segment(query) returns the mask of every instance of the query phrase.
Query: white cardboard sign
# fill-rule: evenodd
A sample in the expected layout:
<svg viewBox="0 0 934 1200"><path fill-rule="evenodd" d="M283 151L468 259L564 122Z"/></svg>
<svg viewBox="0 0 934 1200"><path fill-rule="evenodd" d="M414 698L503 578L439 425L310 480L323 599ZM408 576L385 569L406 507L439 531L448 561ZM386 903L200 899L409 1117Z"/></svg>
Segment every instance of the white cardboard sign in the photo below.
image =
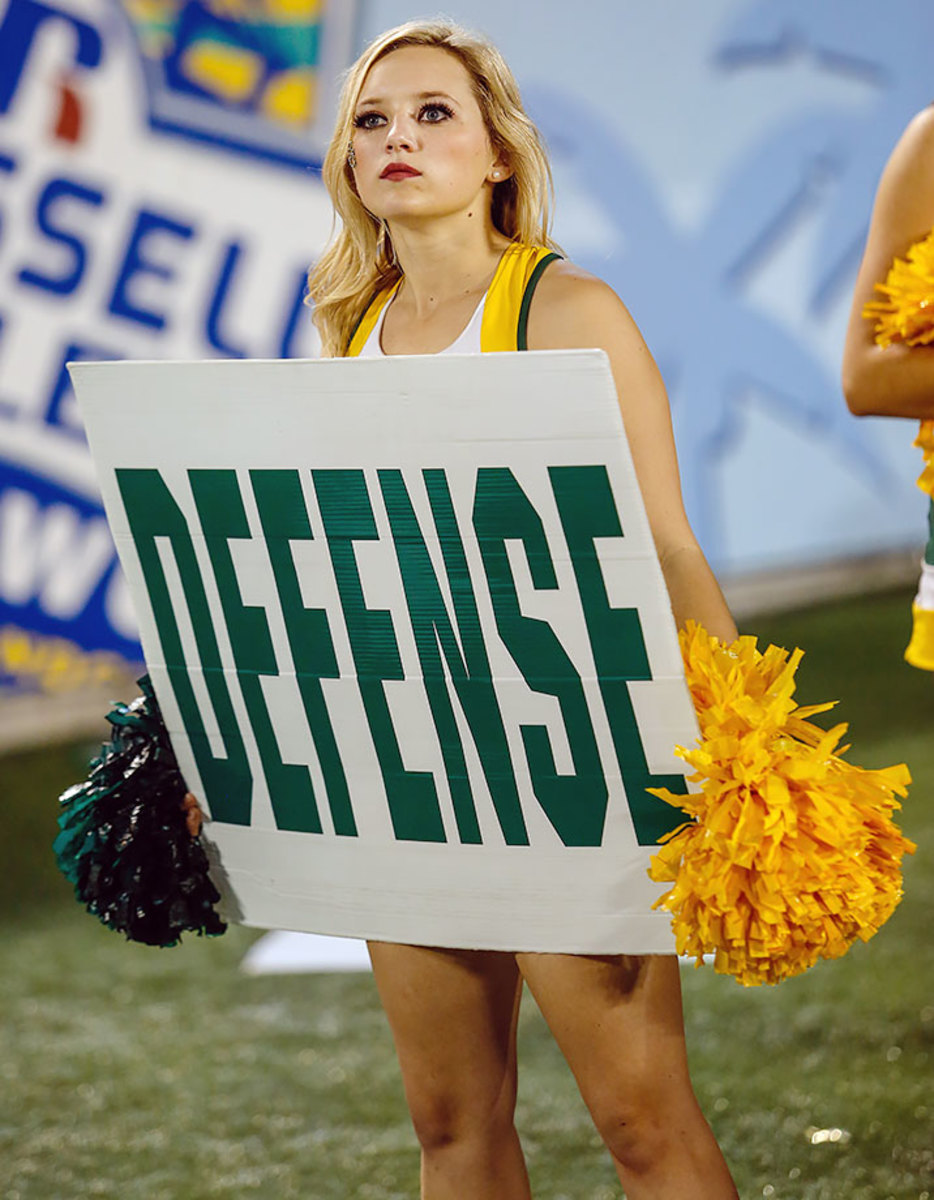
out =
<svg viewBox="0 0 934 1200"><path fill-rule="evenodd" d="M205 832L226 917L252 925L413 943L509 950L652 953L674 950L668 916L650 910L660 890L645 874L656 837L679 822L677 811L645 793L646 786L686 787L673 748L697 736L672 617L627 447L607 361L599 350L359 360L80 364L71 368L113 533L137 608L147 663L184 776L212 817Z"/></svg>

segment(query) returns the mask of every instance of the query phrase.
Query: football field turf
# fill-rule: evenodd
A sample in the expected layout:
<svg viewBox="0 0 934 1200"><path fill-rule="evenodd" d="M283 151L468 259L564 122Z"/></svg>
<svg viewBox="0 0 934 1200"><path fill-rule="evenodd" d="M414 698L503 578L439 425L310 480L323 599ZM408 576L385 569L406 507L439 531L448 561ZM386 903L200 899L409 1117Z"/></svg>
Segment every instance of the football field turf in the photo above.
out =
<svg viewBox="0 0 934 1200"><path fill-rule="evenodd" d="M393 1200L417 1195L417 1159L390 1041L369 974L244 977L237 964L256 932L235 928L215 941L189 937L178 949L158 950L129 944L79 909L51 860L57 792L83 774L88 745L47 749L0 759L4 852L0 886L0 1200L207 1200L211 1197L320 1200ZM902 592L746 623L765 642L806 648L798 689L800 702L842 701L829 720L850 721L851 760L872 768L907 760L915 779L899 823L920 848L905 864L905 899L874 940L775 988L745 989L707 969L683 968L688 1039L696 1091L736 1175L741 1196L804 1200L929 1200L934 1191L934 677L902 664L909 597ZM520 1092L517 1118L537 1200L608 1200L620 1193L571 1078L530 998L526 997L520 1028Z"/></svg>

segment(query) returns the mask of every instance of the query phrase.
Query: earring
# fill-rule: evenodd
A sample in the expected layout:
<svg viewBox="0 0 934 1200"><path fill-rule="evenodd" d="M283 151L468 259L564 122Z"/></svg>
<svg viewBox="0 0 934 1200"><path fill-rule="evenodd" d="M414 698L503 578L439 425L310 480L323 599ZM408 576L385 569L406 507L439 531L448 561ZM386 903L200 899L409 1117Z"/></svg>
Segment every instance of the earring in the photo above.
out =
<svg viewBox="0 0 934 1200"><path fill-rule="evenodd" d="M354 146L352 140L348 141L347 162L351 169L355 169L357 164Z"/></svg>
<svg viewBox="0 0 934 1200"><path fill-rule="evenodd" d="M500 176L500 171L497 169L492 171L492 178L498 180Z"/></svg>

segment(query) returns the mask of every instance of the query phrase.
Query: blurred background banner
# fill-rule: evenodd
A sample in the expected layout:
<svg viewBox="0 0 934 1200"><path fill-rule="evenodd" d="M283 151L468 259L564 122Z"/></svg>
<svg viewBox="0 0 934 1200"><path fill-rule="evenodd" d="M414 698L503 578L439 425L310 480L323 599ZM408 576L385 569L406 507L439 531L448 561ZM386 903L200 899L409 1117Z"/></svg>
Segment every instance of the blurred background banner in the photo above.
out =
<svg viewBox="0 0 934 1200"><path fill-rule="evenodd" d="M116 561L64 363L79 359L309 356L316 351L303 298L305 271L329 234L330 214L316 169L331 119L334 86L351 53L355 4L299 0L219 0L214 4L172 0L94 0L49 4L28 0L7 0L0 18L0 685L49 690L107 680L124 663L140 660L136 624Z"/></svg>
<svg viewBox="0 0 934 1200"><path fill-rule="evenodd" d="M688 509L706 551L728 586L763 578L767 590L833 565L919 555L924 532L924 500L913 484L918 468L907 423L852 420L840 395L838 372L849 299L877 176L906 122L934 96L934 10L928 0L705 0L582 0L570 22L563 0L451 0L444 11L493 37L515 70L530 110L548 139L555 166L558 238L573 259L607 279L630 306L661 366L670 390ZM83 358L287 357L314 354L315 340L301 299L305 270L329 237L332 216L316 169L333 115L336 76L372 35L417 13L405 0L57 0L0 0L0 681L45 689L107 674L139 655L136 630L103 518L63 362Z"/></svg>

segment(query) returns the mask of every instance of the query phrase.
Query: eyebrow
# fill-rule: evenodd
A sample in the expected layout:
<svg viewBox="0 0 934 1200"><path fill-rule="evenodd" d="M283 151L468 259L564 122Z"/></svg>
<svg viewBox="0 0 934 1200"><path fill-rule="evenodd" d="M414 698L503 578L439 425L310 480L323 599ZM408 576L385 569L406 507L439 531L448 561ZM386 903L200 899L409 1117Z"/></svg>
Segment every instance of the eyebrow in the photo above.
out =
<svg viewBox="0 0 934 1200"><path fill-rule="evenodd" d="M428 91L417 94L415 99L422 101L432 99L444 99L456 103L455 99L447 93L440 91ZM355 108L370 106L378 106L386 102L383 97L368 97L359 99Z"/></svg>

